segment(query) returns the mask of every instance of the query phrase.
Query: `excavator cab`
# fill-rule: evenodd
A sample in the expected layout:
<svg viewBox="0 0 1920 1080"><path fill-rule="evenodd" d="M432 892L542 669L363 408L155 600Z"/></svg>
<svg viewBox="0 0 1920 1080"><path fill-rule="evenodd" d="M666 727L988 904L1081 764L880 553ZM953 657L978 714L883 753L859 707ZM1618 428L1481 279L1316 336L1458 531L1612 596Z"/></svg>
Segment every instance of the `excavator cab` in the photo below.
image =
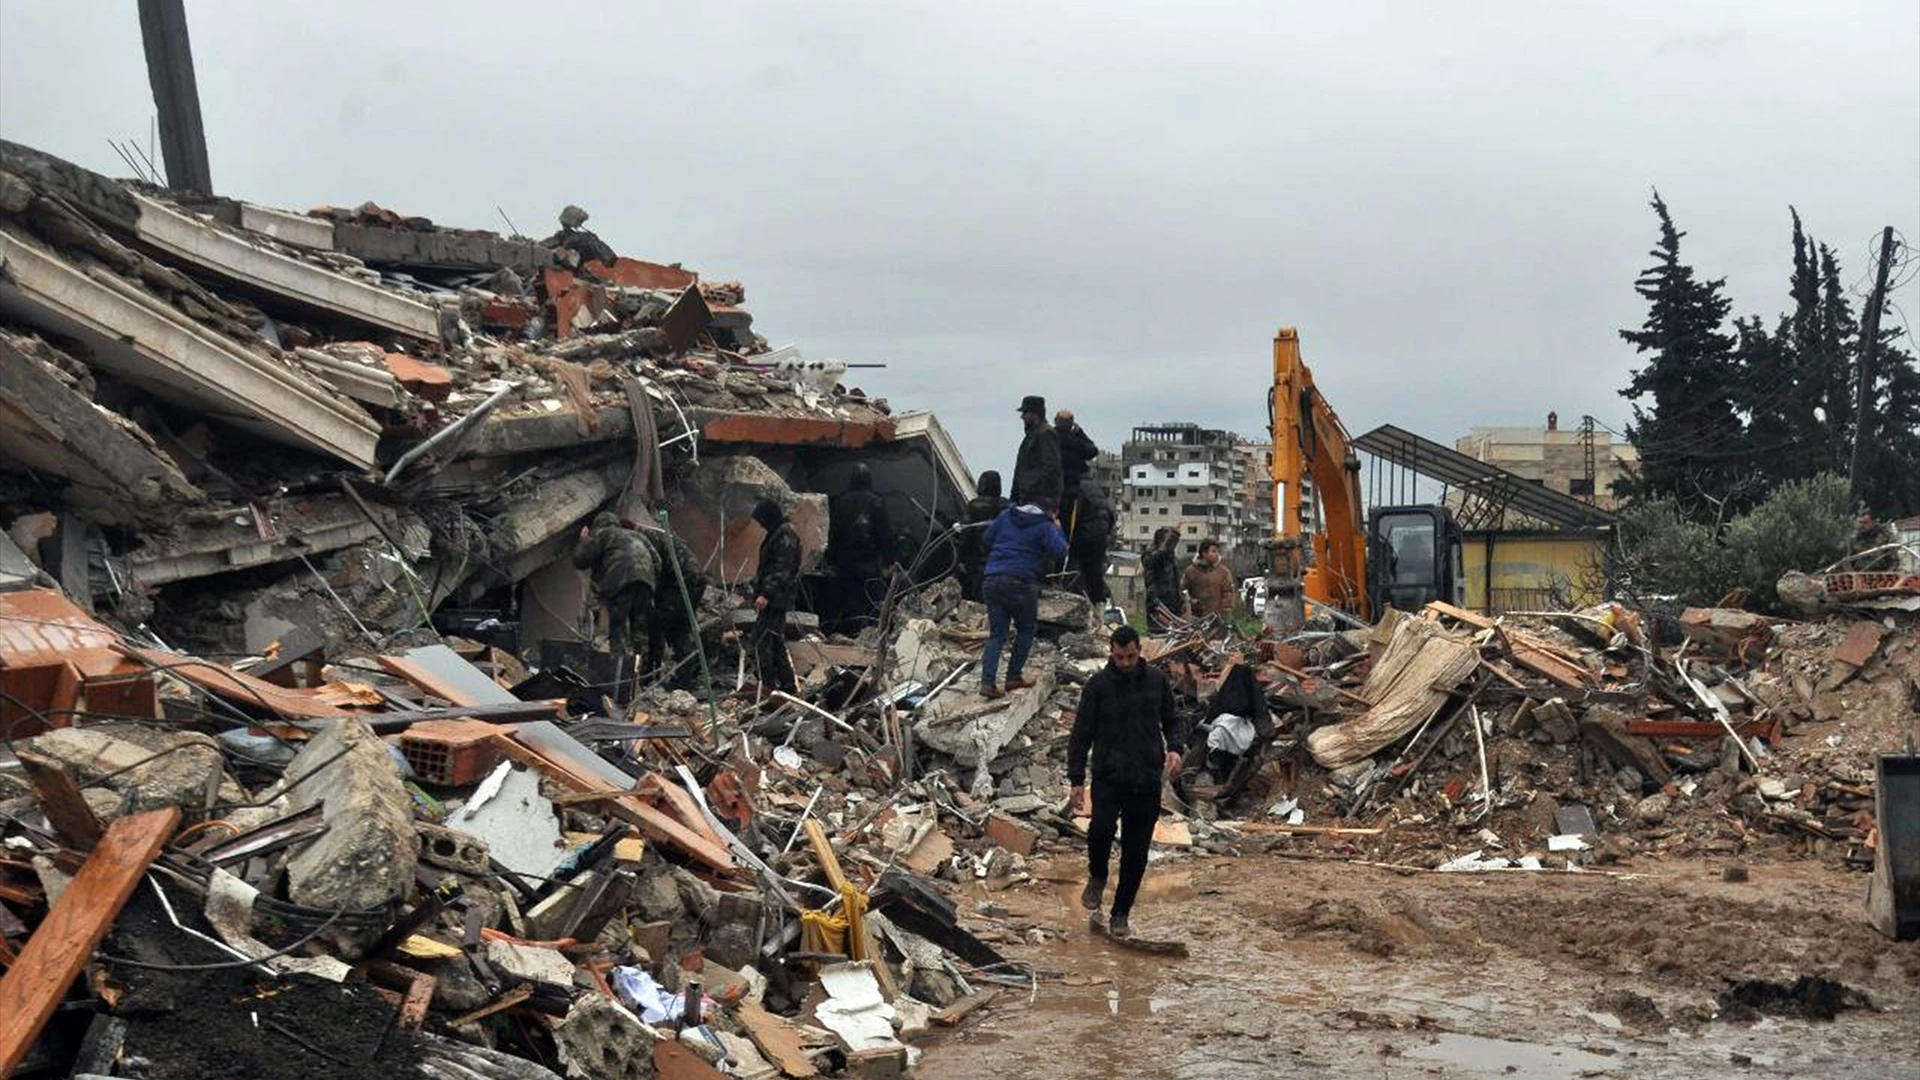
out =
<svg viewBox="0 0 1920 1080"><path fill-rule="evenodd" d="M1371 508L1368 517L1368 605L1376 617L1388 607L1417 612L1434 600L1464 606L1465 578L1461 531L1447 507L1432 505Z"/></svg>

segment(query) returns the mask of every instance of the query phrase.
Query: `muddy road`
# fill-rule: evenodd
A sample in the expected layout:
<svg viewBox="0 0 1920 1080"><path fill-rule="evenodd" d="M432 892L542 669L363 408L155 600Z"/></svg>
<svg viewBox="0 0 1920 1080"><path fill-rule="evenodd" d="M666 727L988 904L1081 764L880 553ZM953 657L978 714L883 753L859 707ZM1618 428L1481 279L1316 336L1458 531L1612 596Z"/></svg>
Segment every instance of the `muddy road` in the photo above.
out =
<svg viewBox="0 0 1920 1080"><path fill-rule="evenodd" d="M1339 862L1252 856L1156 862L1133 922L1138 936L1186 940L1192 956L1175 960L1122 951L1088 933L1077 900L1082 861L1068 855L1036 863L1036 880L1001 892L976 886L969 906L990 905L983 923L1027 942L1000 947L1044 972L1037 994L1004 988L990 1008L928 1046L917 1075L929 1080L1119 1078L1538 1078L1723 1077L1920 1078L1920 943L1889 943L1858 918L1866 878L1806 862L1752 864L1746 881L1725 882L1721 864L1648 862L1634 879L1560 873L1412 874ZM1766 1011L1716 997L1745 979L1792 983L1802 975L1834 980L1872 1001L1825 1021L1799 1015L1821 985L1783 1003L1752 986L1742 992Z"/></svg>

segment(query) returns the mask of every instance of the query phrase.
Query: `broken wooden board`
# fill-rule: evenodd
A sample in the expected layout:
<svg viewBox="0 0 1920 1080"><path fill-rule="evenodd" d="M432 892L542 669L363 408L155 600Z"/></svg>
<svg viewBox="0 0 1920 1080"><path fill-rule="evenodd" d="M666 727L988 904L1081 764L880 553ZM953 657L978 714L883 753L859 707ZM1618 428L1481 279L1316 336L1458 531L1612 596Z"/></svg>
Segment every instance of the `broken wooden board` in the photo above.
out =
<svg viewBox="0 0 1920 1080"><path fill-rule="evenodd" d="M959 1024L968 1016L990 1003L997 996L998 990L988 989L967 995L931 1015L931 1022L934 1026L945 1027L953 1027Z"/></svg>
<svg viewBox="0 0 1920 1080"><path fill-rule="evenodd" d="M1498 631L1506 640L1514 661L1557 684L1568 689L1581 689L1591 685L1591 676L1587 669L1544 642L1520 632L1501 627ZM1484 615L1437 600L1427 604L1427 611L1443 615L1482 630L1496 629L1496 621Z"/></svg>
<svg viewBox="0 0 1920 1080"><path fill-rule="evenodd" d="M767 1059L789 1077L806 1078L818 1075L818 1071L798 1032L790 1022L769 1012L757 1002L743 998L735 1008L735 1017L748 1037Z"/></svg>
<svg viewBox="0 0 1920 1080"><path fill-rule="evenodd" d="M1376 836L1388 831L1383 827L1348 827L1297 825L1282 823L1249 821L1237 823L1237 829L1244 834L1263 834L1317 836Z"/></svg>
<svg viewBox="0 0 1920 1080"><path fill-rule="evenodd" d="M181 816L175 807L122 817L111 824L76 876L34 932L0 983L0 1076L11 1076L121 911L147 869L172 834Z"/></svg>
<svg viewBox="0 0 1920 1080"><path fill-rule="evenodd" d="M496 683L488 675L442 644L413 649L400 656L381 655L376 658L381 667L433 695L458 706L517 704L520 700Z"/></svg>
<svg viewBox="0 0 1920 1080"><path fill-rule="evenodd" d="M54 760L23 749L16 750L16 756L35 790L37 803L56 832L64 839L83 851L91 850L101 838L102 826L72 778Z"/></svg>
<svg viewBox="0 0 1920 1080"><path fill-rule="evenodd" d="M914 873L923 876L931 875L954 855L956 849L953 840L942 830L936 827L900 858L901 864Z"/></svg>
<svg viewBox="0 0 1920 1080"><path fill-rule="evenodd" d="M724 847L716 844L709 837L689 829L671 815L631 794L606 794L603 799L615 815L637 826L652 839L693 856L713 869L725 873L735 870L734 860ZM503 753L514 761L533 769L562 787L575 792L605 792L604 782L596 777L579 775L568 763L552 761L507 736L495 736Z"/></svg>

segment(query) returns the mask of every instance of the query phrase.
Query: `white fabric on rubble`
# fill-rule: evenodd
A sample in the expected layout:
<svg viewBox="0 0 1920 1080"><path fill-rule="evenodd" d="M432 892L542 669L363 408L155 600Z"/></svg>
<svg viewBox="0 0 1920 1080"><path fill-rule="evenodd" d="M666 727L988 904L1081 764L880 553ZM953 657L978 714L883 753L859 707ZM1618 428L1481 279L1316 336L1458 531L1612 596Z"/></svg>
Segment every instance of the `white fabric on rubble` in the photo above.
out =
<svg viewBox="0 0 1920 1080"><path fill-rule="evenodd" d="M1209 749L1236 755L1244 754L1252 744L1256 734L1252 719L1224 712L1211 721L1207 742Z"/></svg>

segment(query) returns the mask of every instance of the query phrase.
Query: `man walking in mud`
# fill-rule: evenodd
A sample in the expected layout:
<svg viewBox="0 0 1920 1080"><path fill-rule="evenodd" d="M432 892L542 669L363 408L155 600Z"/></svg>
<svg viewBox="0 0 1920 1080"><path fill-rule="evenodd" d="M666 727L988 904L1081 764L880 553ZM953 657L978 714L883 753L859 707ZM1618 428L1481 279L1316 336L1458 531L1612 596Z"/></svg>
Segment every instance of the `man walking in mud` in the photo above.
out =
<svg viewBox="0 0 1920 1080"><path fill-rule="evenodd" d="M1125 624L1113 630L1108 665L1089 679L1080 699L1070 738L1068 770L1073 812L1088 814L1088 878L1081 901L1097 924L1117 825L1121 847L1120 868L1107 927L1116 938L1130 935L1130 913L1146 868L1154 826L1159 813L1162 777L1177 774L1181 764L1179 726L1170 685L1164 674L1142 660L1139 633ZM1087 786L1089 755L1092 761L1091 798Z"/></svg>

